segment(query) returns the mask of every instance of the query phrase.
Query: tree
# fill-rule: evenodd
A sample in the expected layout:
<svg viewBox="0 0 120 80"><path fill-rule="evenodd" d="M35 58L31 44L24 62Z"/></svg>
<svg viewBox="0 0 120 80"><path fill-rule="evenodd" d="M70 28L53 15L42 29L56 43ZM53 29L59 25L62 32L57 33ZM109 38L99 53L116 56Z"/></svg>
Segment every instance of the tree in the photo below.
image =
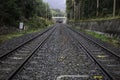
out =
<svg viewBox="0 0 120 80"><path fill-rule="evenodd" d="M17 0L0 0L0 23L1 27L3 25L15 25L16 21L20 19L21 11L20 13L20 8L17 6L16 1Z"/></svg>
<svg viewBox="0 0 120 80"><path fill-rule="evenodd" d="M18 23L21 21L28 20L33 17L36 16L37 16L41 17L46 18L46 14L45 16L46 11L45 9L47 4L48 17L50 20L51 14L50 9L48 4L44 3L43 0L0 0L0 26L6 25L7 26L18 26Z"/></svg>
<svg viewBox="0 0 120 80"><path fill-rule="evenodd" d="M102 17L109 17L113 16L120 15L120 7L119 3L120 5L120 0L67 0L66 5L67 3L67 8L66 8L68 20L69 19L73 20L72 19L76 20L85 19L91 18ZM75 5L73 3L74 1Z"/></svg>

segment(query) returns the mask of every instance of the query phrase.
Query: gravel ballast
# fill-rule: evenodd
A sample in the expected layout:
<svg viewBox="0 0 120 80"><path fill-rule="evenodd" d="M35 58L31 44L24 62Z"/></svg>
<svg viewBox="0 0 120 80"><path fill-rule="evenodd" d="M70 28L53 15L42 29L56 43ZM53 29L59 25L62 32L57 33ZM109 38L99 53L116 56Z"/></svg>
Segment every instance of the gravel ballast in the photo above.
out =
<svg viewBox="0 0 120 80"><path fill-rule="evenodd" d="M57 29L55 31L52 35L43 46L41 49L38 49L35 54L31 59L24 67L24 69L23 69L15 76L13 80L57 80L57 76L58 77L62 75L83 75L88 76L90 77L88 78L92 80L92 78L96 75L103 76L102 72L101 71L97 65L92 62L84 52L84 51L76 46L74 45L78 44L72 39L70 41L70 38L66 35L68 35L66 30L65 32L64 29L65 29L63 25L56 25ZM80 78L68 78L64 77L64 79L63 78L59 80L78 80L82 79ZM84 77L83 79L87 79L88 77Z"/></svg>

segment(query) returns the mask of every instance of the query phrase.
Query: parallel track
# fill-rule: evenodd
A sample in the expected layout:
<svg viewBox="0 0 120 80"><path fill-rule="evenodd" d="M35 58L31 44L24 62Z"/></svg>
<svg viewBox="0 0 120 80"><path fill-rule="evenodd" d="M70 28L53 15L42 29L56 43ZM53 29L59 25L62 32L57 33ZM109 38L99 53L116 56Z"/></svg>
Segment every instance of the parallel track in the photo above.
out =
<svg viewBox="0 0 120 80"><path fill-rule="evenodd" d="M53 27L51 27L47 29L33 37L34 38L29 39L22 43L12 50L11 50L8 52L4 54L2 54L0 55L0 59L5 57L13 52L26 44L30 42L38 37L42 35L51 29Z"/></svg>
<svg viewBox="0 0 120 80"><path fill-rule="evenodd" d="M78 77L73 79L72 77L62 77L65 79L58 79L61 80L79 80L83 79L88 80L100 79L105 80L109 79L102 71L96 63L94 63L86 54L85 55L86 51L80 47L79 46L76 40L67 33L69 33L67 29L64 25L59 26L61 27L57 27L56 32L55 30L53 34L40 50L34 56L29 62L25 67L24 65L24 69L20 70L22 71L14 77L13 80L20 79L25 79L30 80L28 79L39 80L56 80L58 76L63 75L67 75L65 74L72 76L71 74L74 74L72 75L77 76L79 73L79 77L81 75L85 75L88 77L82 77L84 78ZM95 78L97 76L100 78ZM60 46L55 46L55 45L59 45Z"/></svg>
<svg viewBox="0 0 120 80"><path fill-rule="evenodd" d="M27 41L16 48L8 53L5 53L7 54L1 56L0 59L0 69L1 67L0 72L0 80L11 80L14 75L20 71L27 62L34 54L37 50L39 48L44 44L47 39L51 36L52 32L54 32L55 28L53 27L54 28L50 28L46 30L40 34L39 34L35 37L32 39Z"/></svg>
<svg viewBox="0 0 120 80"><path fill-rule="evenodd" d="M27 69L24 68L34 68L29 71L34 73L33 74L33 75L37 73L37 75L46 76L46 79L45 77L41 78L42 77L36 76L39 78L34 77L33 79L38 80L40 79L45 80L51 79L55 79L56 77L57 76L69 74L86 74L86 75L90 77L86 80L100 79L105 80L119 80L120 78L120 57L114 52L103 46L97 42L91 39L85 35L70 28L66 27L66 25L55 25L58 27L54 27L46 30L32 39L27 41L19 46L13 50L5 54L0 56L0 80L15 80L18 78L20 78L21 79L24 74L24 70L26 74L27 73ZM33 62L39 62L34 65L31 65L30 63L33 59ZM70 78L68 78L67 79L68 80L74 80ZM78 78L74 78L75 80L79 80ZM64 71L57 71L59 70L63 69L62 70ZM31 71L34 69L36 71ZM60 50L59 52L56 50ZM27 78L28 80L31 78ZM45 72L44 73L44 74L41 73ZM50 73L49 74L49 75L46 74ZM27 76L27 74L24 75ZM58 52L57 54L55 53ZM51 67L50 69L48 68ZM60 74L58 73L61 72ZM28 75L30 74L29 72ZM97 78L95 77L98 76Z"/></svg>
<svg viewBox="0 0 120 80"><path fill-rule="evenodd" d="M79 43L80 47L81 45L82 47L87 53L87 55L89 55L99 66L108 77L112 80L119 80L120 78L120 67L119 69L120 65L120 59L119 55L116 55L116 53L103 46L95 41L87 37L81 33L77 31L70 28L69 28L71 32L75 32L72 34L75 40L76 39ZM76 33L79 38L74 37L75 35Z"/></svg>

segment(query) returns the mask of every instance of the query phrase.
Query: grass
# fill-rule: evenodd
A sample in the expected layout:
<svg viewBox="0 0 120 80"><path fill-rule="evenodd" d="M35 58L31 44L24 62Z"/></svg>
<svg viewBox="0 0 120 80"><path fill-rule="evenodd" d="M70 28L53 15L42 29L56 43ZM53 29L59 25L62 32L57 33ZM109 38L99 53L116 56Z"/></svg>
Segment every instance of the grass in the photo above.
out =
<svg viewBox="0 0 120 80"><path fill-rule="evenodd" d="M87 31L87 29L85 32L90 35L95 37L96 38L100 39L105 42L112 44L118 47L120 46L120 44L119 40L115 39L117 38L113 38L103 35L105 34L99 34L95 32L91 31Z"/></svg>
<svg viewBox="0 0 120 80"><path fill-rule="evenodd" d="M98 21L111 20L116 19L120 19L120 16L116 16L114 17L110 17L98 18L89 19L85 20L80 20L83 21Z"/></svg>
<svg viewBox="0 0 120 80"><path fill-rule="evenodd" d="M80 31L84 32L90 35L103 41L113 45L119 48L120 48L120 41L115 37L112 38L107 36L104 34L99 34L99 33L87 30L83 30L79 28L81 27L77 26L75 27L71 27L73 28Z"/></svg>
<svg viewBox="0 0 120 80"><path fill-rule="evenodd" d="M42 30L44 29L31 29L29 30L24 30L17 32L9 33L11 34L0 35L0 44L8 40L12 39L16 37L19 37L23 35L37 32Z"/></svg>
<svg viewBox="0 0 120 80"><path fill-rule="evenodd" d="M98 21L111 20L116 19L120 19L120 16L117 16L113 17L107 17L95 18L84 19L80 20L76 20L75 22L79 22L90 21ZM74 20L70 20L70 22L74 22Z"/></svg>

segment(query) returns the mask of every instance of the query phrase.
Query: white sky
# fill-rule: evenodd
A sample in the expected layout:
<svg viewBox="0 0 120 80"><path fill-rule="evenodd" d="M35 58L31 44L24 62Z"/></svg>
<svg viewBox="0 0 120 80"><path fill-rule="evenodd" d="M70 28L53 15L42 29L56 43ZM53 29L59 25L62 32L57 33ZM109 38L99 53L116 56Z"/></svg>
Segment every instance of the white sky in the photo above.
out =
<svg viewBox="0 0 120 80"><path fill-rule="evenodd" d="M63 11L66 9L66 0L45 0L43 1L47 1L49 4L51 8L55 9L59 9Z"/></svg>

